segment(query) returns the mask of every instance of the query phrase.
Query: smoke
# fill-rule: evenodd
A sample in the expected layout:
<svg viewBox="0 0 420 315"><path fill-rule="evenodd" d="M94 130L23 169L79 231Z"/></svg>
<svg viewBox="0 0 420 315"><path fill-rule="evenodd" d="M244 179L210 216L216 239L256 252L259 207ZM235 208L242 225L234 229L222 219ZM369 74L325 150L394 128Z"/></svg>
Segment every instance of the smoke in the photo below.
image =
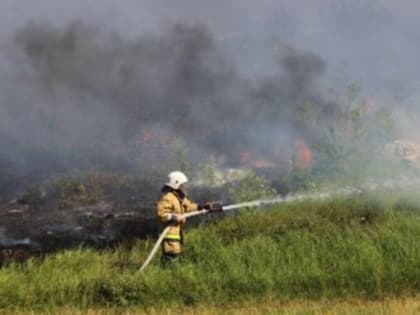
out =
<svg viewBox="0 0 420 315"><path fill-rule="evenodd" d="M122 141L138 133L139 128L149 124L162 124L171 129L175 126L183 133L188 121L195 123L190 117L193 106L205 107L212 96L215 102L225 89L224 84L230 82L231 72L218 57L210 35L205 28L199 26L193 27L177 25L165 35L145 37L130 42L116 35L104 34L97 29L78 24L74 24L62 30L36 25L28 26L17 35L17 44L35 71L38 97L43 98L47 110L57 111L63 109L62 115L69 124L68 129L73 129L76 123L82 122L81 129L99 126L98 134L102 134L107 129ZM79 114L85 118L68 119L66 108L70 108L72 113Z"/></svg>
<svg viewBox="0 0 420 315"><path fill-rule="evenodd" d="M0 146L0 163L20 176L94 168L129 169L136 167L146 171L149 167L144 161L130 160L130 154L139 155L151 149L149 143L158 142L170 147L171 139L181 138L190 149L193 161L202 160L209 154L226 157L227 164L237 165L245 149L255 158L287 161L293 153L294 146L304 140L310 144L317 142L324 134L329 122L342 116L342 110L328 90L343 87L353 82L360 84L366 93L379 101L398 102L401 113L416 112L416 94L410 82L420 82L413 66L418 39L415 31L405 32L411 28L409 8L405 5L396 6L393 2L368 1L364 2L263 1L257 5L251 1L213 2L209 4L183 0L175 5L162 0L151 3L128 0L118 3L106 0L99 11L89 2L76 2L72 5L42 1L37 4L4 2L0 17L5 22L0 34ZM302 123L301 117L314 112L320 114L313 125ZM417 133L417 128L405 127L403 133L411 135Z"/></svg>
<svg viewBox="0 0 420 315"><path fill-rule="evenodd" d="M325 64L319 56L287 47L277 56L276 74L260 77L255 83L240 77L233 62L216 42L208 28L200 24L192 25L177 24L161 33L144 35L134 39L128 39L114 32L106 32L96 27L81 23L73 23L64 27L55 27L49 24L30 23L15 34L13 47L5 57L12 68L2 94L2 145L10 148L7 152L9 160L16 160L14 156L23 156L21 170L27 163L30 170L35 155L38 169L57 161L61 169L84 165L88 167L98 161L123 158L129 146L146 133L156 130L184 140L193 151L203 154L227 155L230 161L237 162L239 151L249 147L252 151L269 152L275 144L290 142L290 134L302 134L301 130L294 130L295 104L301 101L322 101L318 85L319 78L323 75Z"/></svg>

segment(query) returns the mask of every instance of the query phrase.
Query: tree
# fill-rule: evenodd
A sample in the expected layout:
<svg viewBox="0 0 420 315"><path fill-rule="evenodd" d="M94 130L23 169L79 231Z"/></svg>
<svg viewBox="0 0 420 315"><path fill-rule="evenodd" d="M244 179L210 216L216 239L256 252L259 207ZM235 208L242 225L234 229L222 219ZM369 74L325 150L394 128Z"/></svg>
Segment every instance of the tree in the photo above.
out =
<svg viewBox="0 0 420 315"><path fill-rule="evenodd" d="M340 181L349 184L357 184L365 180L367 177L380 175L385 168L385 160L383 152L384 145L392 139L395 128L395 118L391 108L377 104L372 100L360 97L360 88L354 84L348 87L347 99L342 103L342 112L336 121L332 121L324 130L322 135L314 145L317 156L317 164L314 172L317 176Z"/></svg>

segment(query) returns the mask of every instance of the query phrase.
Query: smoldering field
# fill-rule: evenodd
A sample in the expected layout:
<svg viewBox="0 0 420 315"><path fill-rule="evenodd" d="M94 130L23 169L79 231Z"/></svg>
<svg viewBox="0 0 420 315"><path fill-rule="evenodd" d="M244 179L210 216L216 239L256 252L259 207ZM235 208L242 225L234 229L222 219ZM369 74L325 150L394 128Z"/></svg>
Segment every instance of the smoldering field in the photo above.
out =
<svg viewBox="0 0 420 315"><path fill-rule="evenodd" d="M154 232L155 226L148 218L167 172L176 169L186 170L191 179L192 194L198 199L222 199L226 201L242 198L343 185L357 185L418 175L414 162L403 158L385 160L384 145L400 137L416 138L415 124L406 124L400 117L415 116L415 105L391 106L392 102L402 98L401 83L395 83L390 97L379 83L363 80L351 66L338 71L331 55L333 50L323 53L300 40L286 40L296 32L293 14L286 10L254 33L249 33L251 45L242 45L237 35L223 32L205 19L201 22L179 16L175 21L155 18L159 27L147 28L139 21L139 33L106 26L96 19L67 17L60 22L36 19L11 27L8 34L1 37L0 112L0 200L6 226L4 244L26 244L25 239L44 248L82 244L105 245L123 237L142 236ZM360 15L361 21L382 25L388 16L374 6L370 10L376 20ZM228 180L219 176L233 169L246 176ZM339 29L354 42L355 36L347 29ZM334 12L339 15L346 7L337 6ZM243 20L239 38L246 36ZM341 71L355 80L343 80ZM362 66L353 60L356 70ZM392 82L384 81L384 86L390 87ZM264 183L257 187L251 183Z"/></svg>
<svg viewBox="0 0 420 315"><path fill-rule="evenodd" d="M180 0L175 5L159 0L147 5L139 1L101 1L103 7L89 7L94 2L74 0L71 5L58 1L16 2L0 1L0 42L0 264L0 308L5 311L43 310L62 312L62 307L81 309L107 306L153 308L191 305L225 307L245 300L271 297L285 303L298 299L357 299L370 300L419 295L418 194L419 155L415 61L418 38L411 7L389 1L333 2L294 1L214 1L203 4L198 1ZM345 193L330 199L292 202L262 210L206 217L198 229L188 229L184 264L166 270L152 264L146 274L138 271L154 240L144 239L157 233L154 204L169 170L185 170L191 179L188 192L198 201L221 200L228 203L292 193L321 195L332 188ZM114 250L62 249L90 246ZM29 257L52 251L57 252L39 259Z"/></svg>
<svg viewBox="0 0 420 315"><path fill-rule="evenodd" d="M77 22L61 27L40 23L30 23L17 31L2 51L5 70L2 75L1 144L5 149L1 154L2 169L1 174L3 209L18 208L12 213L35 213L27 220L13 218L7 221L14 239L26 239L29 234L45 247L44 235L53 235L54 240L66 238L77 239L64 244L84 243L87 239L95 244L120 237L126 233L137 235L127 223L133 216L133 211L142 218L148 215L167 173L174 169L182 169L195 176L199 162L207 161L210 155L216 158L217 167L253 167L255 162L288 171L288 163L295 145L310 150L304 139L315 140L318 134L296 125L298 114L292 105L298 102L312 102L320 109L333 106L324 102L318 83L325 66L321 58L313 54L289 48L277 56L279 72L253 82L240 78L233 63L215 41L210 31L203 25L174 24L159 34L149 34L129 40L117 33L104 31L95 26ZM106 218L117 213L117 217L127 217L116 233L114 227L107 228ZM141 223L140 235L144 235L156 226L148 221ZM87 212L95 219L93 224L79 215ZM41 223L35 234L32 228L34 217ZM311 153L302 163L312 163ZM211 165L211 173L216 172L215 165ZM76 209L74 213L63 209ZM333 115L333 110L323 116Z"/></svg>

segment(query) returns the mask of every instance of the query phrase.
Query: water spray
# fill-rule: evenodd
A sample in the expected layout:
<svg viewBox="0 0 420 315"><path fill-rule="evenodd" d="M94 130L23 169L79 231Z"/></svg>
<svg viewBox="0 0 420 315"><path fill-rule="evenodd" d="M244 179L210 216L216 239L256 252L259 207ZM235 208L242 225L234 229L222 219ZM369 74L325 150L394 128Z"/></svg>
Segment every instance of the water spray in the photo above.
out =
<svg viewBox="0 0 420 315"><path fill-rule="evenodd" d="M351 194L355 192L354 190L340 190L342 191L328 192L324 193L302 194L298 194L290 196L282 197L280 196L272 198L256 200L252 201L229 205L227 206L223 206L223 212L231 211L245 208L262 207L280 203L289 202L312 199L320 200L328 198L336 194L343 195ZM143 264L140 268L140 271L144 270L150 263L157 252L160 246L166 235L171 227L171 225L167 225L161 233L159 237L148 256ZM188 219L192 217L199 216L205 214L209 212L208 210L201 210L197 211L186 213L181 216L185 219Z"/></svg>
<svg viewBox="0 0 420 315"><path fill-rule="evenodd" d="M280 199L276 198L277 199L265 200L259 200L242 203L236 204L231 205L223 207L223 212L230 211L242 208L259 207L267 204L273 203L280 202ZM144 270L149 264L155 255L158 249L164 238L172 225L168 225L161 233L150 253L143 264L140 268L140 271ZM208 210L201 210L183 214L183 218L187 219L192 217L201 215L205 214L209 212Z"/></svg>
<svg viewBox="0 0 420 315"><path fill-rule="evenodd" d="M383 182L379 185L374 183L364 185L359 188L349 187L322 192L308 193L288 195L283 197L279 196L271 198L257 200L224 206L223 206L222 211L224 212L236 210L244 208L262 207L274 204L308 200L322 200L329 199L335 196L345 197L365 192L370 192L377 191L381 189L385 189L406 188L420 185L420 180L415 180L406 179L404 180ZM172 225L168 225L161 233L153 248L140 268L140 271L144 270L150 263L169 230ZM183 214L183 218L187 219L193 217L205 214L209 212L208 210L201 210Z"/></svg>

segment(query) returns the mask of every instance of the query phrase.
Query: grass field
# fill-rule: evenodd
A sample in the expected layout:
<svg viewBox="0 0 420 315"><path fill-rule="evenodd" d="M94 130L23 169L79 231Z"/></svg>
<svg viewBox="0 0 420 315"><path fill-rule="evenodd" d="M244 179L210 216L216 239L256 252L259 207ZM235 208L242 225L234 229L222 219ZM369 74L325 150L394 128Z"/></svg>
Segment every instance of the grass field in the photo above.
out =
<svg viewBox="0 0 420 315"><path fill-rule="evenodd" d="M179 314L192 315L198 314L209 315L227 314L228 315L274 314L287 315L332 315L334 314L343 315L415 315L420 314L420 298L412 297L413 298L387 299L376 301L351 300L341 301L296 301L285 303L278 303L272 300L256 301L250 301L240 304L234 304L218 306L212 305L200 305L189 307L174 305L173 307L167 306L163 308L149 308L151 309L121 307L107 308L94 308L82 310L76 308L66 307L55 309L38 311L34 310L3 310L0 314L17 315L38 315L42 314L59 315L126 315L145 314L156 315L160 314L165 315Z"/></svg>
<svg viewBox="0 0 420 315"><path fill-rule="evenodd" d="M91 314L126 314L144 312L156 314L177 309L179 313L219 314L221 310L237 314L271 313L279 314L388 314L416 314L419 310L419 301L415 298L420 292L420 204L414 194L376 194L355 198L342 198L326 201L310 201L279 205L268 209L243 211L240 215L227 217L218 222L200 226L187 233L184 260L180 263L166 270L160 267L157 260L143 273L137 271L154 241L137 241L134 247L101 252L90 249L67 250L41 259L33 259L23 264L14 264L0 269L0 309L7 314L53 313L68 314L86 313L88 309Z"/></svg>

